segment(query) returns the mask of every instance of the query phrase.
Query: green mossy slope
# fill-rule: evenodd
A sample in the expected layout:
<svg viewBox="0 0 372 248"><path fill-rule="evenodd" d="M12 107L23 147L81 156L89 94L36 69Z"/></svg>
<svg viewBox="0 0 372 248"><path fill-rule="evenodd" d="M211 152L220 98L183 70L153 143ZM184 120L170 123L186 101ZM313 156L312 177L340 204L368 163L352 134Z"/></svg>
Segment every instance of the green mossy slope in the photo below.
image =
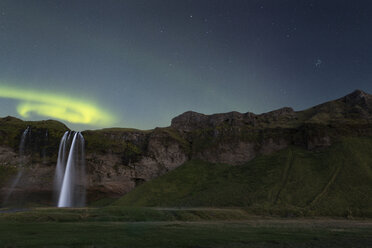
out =
<svg viewBox="0 0 372 248"><path fill-rule="evenodd" d="M33 143L28 145L33 146L33 149L37 150L41 150L46 143L48 143L48 147L46 147L50 153L55 152L55 150L58 150L58 145L63 133L69 130L63 123L56 121L52 120L38 121L23 121L19 119L9 116L4 118L0 118L0 145L10 147L16 150L18 150L21 137L26 128L30 126L32 138L31 140Z"/></svg>
<svg viewBox="0 0 372 248"><path fill-rule="evenodd" d="M253 160L241 166L234 166L223 164L212 164L201 161L191 161L161 177L140 186L113 204L119 206L150 206L173 207L244 207L257 214L303 215L354 216L372 216L372 138L354 138L344 138L330 147L319 151L309 151L296 147L291 147L268 156L258 156Z"/></svg>

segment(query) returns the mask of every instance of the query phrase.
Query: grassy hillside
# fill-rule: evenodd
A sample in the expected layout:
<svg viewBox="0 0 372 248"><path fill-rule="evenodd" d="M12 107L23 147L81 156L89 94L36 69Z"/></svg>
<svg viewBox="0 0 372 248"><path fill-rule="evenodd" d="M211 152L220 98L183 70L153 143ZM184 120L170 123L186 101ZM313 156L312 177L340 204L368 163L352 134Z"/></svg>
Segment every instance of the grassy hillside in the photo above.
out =
<svg viewBox="0 0 372 248"><path fill-rule="evenodd" d="M63 135L68 129L63 123L56 121L52 120L38 121L23 121L19 119L9 116L4 118L0 118L0 146L11 147L18 152L20 140L23 133L29 126L31 130L31 138L28 142L27 147L35 154L45 148L47 155L56 157L56 153L58 152L58 147L60 140Z"/></svg>
<svg viewBox="0 0 372 248"><path fill-rule="evenodd" d="M241 166L234 166L223 164L212 164L201 161L190 161L173 171L161 177L140 186L113 204L119 206L150 206L173 207L244 207L255 213L262 214L297 215L312 215L355 216L372 216L372 138L357 138L344 138L330 147L319 151L308 151L294 146L268 156L260 156Z"/></svg>

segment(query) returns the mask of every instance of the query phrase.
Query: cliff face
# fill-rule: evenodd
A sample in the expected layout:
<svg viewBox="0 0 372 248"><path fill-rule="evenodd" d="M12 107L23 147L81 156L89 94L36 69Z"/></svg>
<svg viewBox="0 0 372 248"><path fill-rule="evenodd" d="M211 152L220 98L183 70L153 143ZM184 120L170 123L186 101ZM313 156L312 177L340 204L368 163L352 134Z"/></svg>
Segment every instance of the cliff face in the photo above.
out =
<svg viewBox="0 0 372 248"><path fill-rule="evenodd" d="M115 197L123 195L142 183L164 174L191 159L199 159L210 162L237 165L245 163L260 154L269 154L293 145L312 150L326 148L343 136L372 136L372 96L361 91L357 91L337 100L325 103L303 111L296 112L289 107L262 114L232 112L223 114L206 115L190 111L174 118L170 127L144 131L132 129L107 129L83 132L86 142L86 150L88 199L93 200L103 197ZM38 196L45 203L51 202L52 184L57 156L59 141L63 134L68 128L62 124L54 121L26 122L10 117L0 119L0 176L3 196L10 184L5 181L15 175L20 163L24 164L25 170L23 179L15 191L20 194ZM26 145L25 155L20 159L19 150L20 137L27 126L31 126L31 133Z"/></svg>
<svg viewBox="0 0 372 248"><path fill-rule="evenodd" d="M145 132L134 130L132 131L112 130L93 131L85 132L87 151L86 159L88 171L88 182L90 194L92 198L98 198L105 195L114 196L119 196L128 192L138 185L142 183L165 173L179 166L188 160L188 148L186 144L173 129L157 129ZM100 146L106 143L109 148L98 149L93 147ZM95 139L99 137L96 144Z"/></svg>

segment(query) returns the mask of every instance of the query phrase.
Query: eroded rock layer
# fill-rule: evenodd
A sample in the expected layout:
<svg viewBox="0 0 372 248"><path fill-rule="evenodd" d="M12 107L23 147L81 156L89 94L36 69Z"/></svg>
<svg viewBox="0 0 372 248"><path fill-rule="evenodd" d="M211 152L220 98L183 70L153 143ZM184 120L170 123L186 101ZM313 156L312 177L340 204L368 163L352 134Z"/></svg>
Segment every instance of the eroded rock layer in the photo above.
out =
<svg viewBox="0 0 372 248"><path fill-rule="evenodd" d="M199 159L210 162L238 165L251 160L260 154L269 154L291 146L299 146L310 150L326 148L343 136L372 136L372 96L364 92L358 90L342 98L322 104L306 110L297 112L290 108L285 108L262 114L230 112L230 113L207 115L189 111L174 118L169 127L144 131L133 129L116 128L82 132L86 141L86 152L88 200L92 201L105 197L120 197L138 185L164 174L191 159ZM0 118L0 180L1 192L3 196L9 187L9 182L19 169L22 159L25 172L14 192L13 200L18 201L31 198L43 203L52 204L52 183L57 157L59 140L68 128L61 123L53 121L27 122L11 117ZM19 144L22 133L29 125L31 129L30 138L26 145L24 157L19 155Z"/></svg>

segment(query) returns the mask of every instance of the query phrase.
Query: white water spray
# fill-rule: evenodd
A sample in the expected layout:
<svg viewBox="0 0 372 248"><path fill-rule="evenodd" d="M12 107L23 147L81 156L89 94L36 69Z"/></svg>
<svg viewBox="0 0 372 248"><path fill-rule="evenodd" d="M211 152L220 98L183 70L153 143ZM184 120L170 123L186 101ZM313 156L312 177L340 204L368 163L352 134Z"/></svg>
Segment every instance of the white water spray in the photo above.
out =
<svg viewBox="0 0 372 248"><path fill-rule="evenodd" d="M54 184L56 195L58 199L57 207L79 207L85 205L85 165L84 142L84 138L80 132L66 132L61 139L59 150ZM71 138L73 136L68 154L67 153Z"/></svg>
<svg viewBox="0 0 372 248"><path fill-rule="evenodd" d="M55 174L54 183L54 192L55 200L58 204L58 201L62 184L64 172L65 171L66 159L66 143L68 139L69 135L69 131L66 131L63 136L60 142L58 156Z"/></svg>
<svg viewBox="0 0 372 248"><path fill-rule="evenodd" d="M3 205L6 205L15 188L18 184L24 172L24 166L26 142L27 138L31 131L29 126L25 129L21 137L19 148L19 158L20 156L19 164L19 168L18 172L16 176L13 180L9 189L3 201Z"/></svg>

